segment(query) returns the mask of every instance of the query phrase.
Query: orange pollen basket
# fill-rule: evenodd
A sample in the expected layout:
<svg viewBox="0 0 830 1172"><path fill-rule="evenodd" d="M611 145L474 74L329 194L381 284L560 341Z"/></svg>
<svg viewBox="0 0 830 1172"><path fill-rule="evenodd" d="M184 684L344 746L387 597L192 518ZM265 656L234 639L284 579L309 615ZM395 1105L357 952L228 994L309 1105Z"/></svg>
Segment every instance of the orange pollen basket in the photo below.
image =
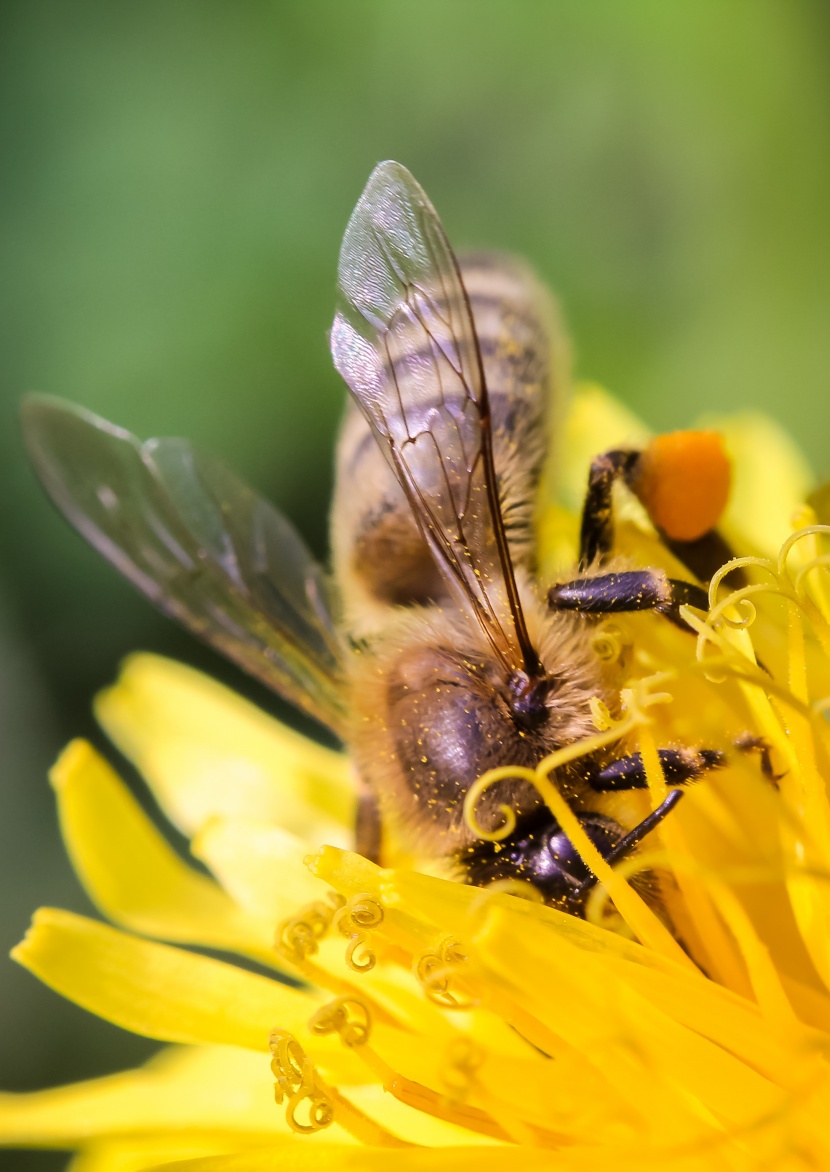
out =
<svg viewBox="0 0 830 1172"><path fill-rule="evenodd" d="M694 541L717 525L728 499L731 479L731 467L720 434L708 431L679 431L656 436L643 452L632 487L657 527L671 539L679 541Z"/></svg>

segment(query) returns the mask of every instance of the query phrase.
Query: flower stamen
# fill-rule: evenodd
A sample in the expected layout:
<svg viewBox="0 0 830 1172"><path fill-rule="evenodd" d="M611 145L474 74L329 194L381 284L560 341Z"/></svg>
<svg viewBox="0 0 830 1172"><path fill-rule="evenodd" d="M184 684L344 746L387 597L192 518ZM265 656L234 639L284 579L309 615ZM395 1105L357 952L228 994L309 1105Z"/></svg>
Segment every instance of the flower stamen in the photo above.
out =
<svg viewBox="0 0 830 1172"><path fill-rule="evenodd" d="M272 1055L271 1068L276 1078L275 1089L275 1100L280 1106L286 1098L286 1122L291 1129L299 1134L308 1135L327 1128L335 1122L361 1143L386 1147L410 1147L415 1146L397 1137L372 1119L347 1099L335 1088L329 1087L322 1079L296 1038L286 1030L274 1029L268 1039ZM307 1123L298 1118L297 1110L303 1101L307 1102ZM323 1033L328 1031L319 1029L312 1032Z"/></svg>
<svg viewBox="0 0 830 1172"><path fill-rule="evenodd" d="M415 963L415 975L420 982L427 998L435 1004L445 1008L464 1009L472 1009L479 1001L462 995L452 989L460 968L469 961L468 952L460 941L450 936L441 941L436 951L422 953Z"/></svg>
<svg viewBox="0 0 830 1172"><path fill-rule="evenodd" d="M327 1088L318 1075L315 1068L294 1036L286 1031L274 1029L269 1038L269 1046L272 1056L271 1069L275 1077L275 1101L279 1106L287 1099L285 1111L286 1121L291 1129L300 1134L310 1134L329 1127L334 1120L334 1105ZM307 1099L308 1122L302 1123L297 1117L297 1107Z"/></svg>
<svg viewBox="0 0 830 1172"><path fill-rule="evenodd" d="M345 956L346 964L355 971L364 973L372 970L376 963L376 955L366 944L368 933L380 926L384 918L384 909L369 893L360 893L351 896L333 917L333 924L340 933L349 940ZM354 954L360 947L361 953L357 959Z"/></svg>
<svg viewBox="0 0 830 1172"><path fill-rule="evenodd" d="M371 1030L371 1014L368 1004L361 998L353 996L339 996L316 1011L309 1021L309 1028L313 1034L323 1036L336 1032L345 1046L352 1048L367 1043Z"/></svg>
<svg viewBox="0 0 830 1172"><path fill-rule="evenodd" d="M307 960L318 953L320 941L327 935L336 912L346 904L344 898L335 892L329 892L330 904L320 900L307 905L298 912L280 923L276 933L276 948L279 955L290 963L301 968Z"/></svg>
<svg viewBox="0 0 830 1172"><path fill-rule="evenodd" d="M599 660L605 663L617 663L631 644L631 636L617 624L608 622L602 624L593 631L590 639L593 652Z"/></svg>

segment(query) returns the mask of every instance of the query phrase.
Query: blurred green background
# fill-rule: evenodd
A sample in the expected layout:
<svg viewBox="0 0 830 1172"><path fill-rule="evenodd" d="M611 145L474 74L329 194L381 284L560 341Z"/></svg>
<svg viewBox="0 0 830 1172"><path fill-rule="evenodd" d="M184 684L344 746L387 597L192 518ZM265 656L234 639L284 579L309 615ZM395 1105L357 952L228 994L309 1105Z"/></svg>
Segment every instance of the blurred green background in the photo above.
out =
<svg viewBox="0 0 830 1172"><path fill-rule="evenodd" d="M52 514L25 464L16 420L20 395L34 389L70 397L143 435L184 433L220 454L283 508L324 555L333 438L343 395L326 353L338 246L348 215L375 161L392 156L408 164L430 193L456 246L491 245L526 253L561 295L582 375L603 381L658 428L678 427L702 410L762 407L789 426L821 473L830 471L830 8L825 0L627 0L623 3L576 0L419 0L143 1L7 0L0 7L0 298L0 534L0 952L18 940L35 905L89 908L63 857L45 773L61 744L78 732L93 735L89 699L134 647L170 653L222 675L276 712L280 705L162 620ZM133 1064L153 1048L64 1004L10 962L0 961L0 1087L31 1088ZM61 1168L64 1155L0 1155L2 1169Z"/></svg>

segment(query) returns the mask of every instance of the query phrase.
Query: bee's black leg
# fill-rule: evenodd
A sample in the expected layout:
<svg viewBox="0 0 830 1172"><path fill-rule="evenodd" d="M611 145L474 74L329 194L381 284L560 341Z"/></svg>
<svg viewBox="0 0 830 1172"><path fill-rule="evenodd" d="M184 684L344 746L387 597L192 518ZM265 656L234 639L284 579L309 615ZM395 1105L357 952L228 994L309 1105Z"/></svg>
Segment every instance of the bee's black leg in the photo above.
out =
<svg viewBox="0 0 830 1172"><path fill-rule="evenodd" d="M663 540L672 554L688 568L695 577L704 582L709 582L718 569L735 556L733 549L717 530L712 529L696 540L690 541L680 541L671 539L663 534ZM731 570L729 581L733 589L745 585L748 580L743 570Z"/></svg>
<svg viewBox="0 0 830 1172"><path fill-rule="evenodd" d="M761 771L764 777L777 789L779 781L785 776L786 772L780 773L776 772L773 765L770 745L765 739L749 733L744 733L737 737L734 742L735 747L743 753L758 752L760 761Z"/></svg>
<svg viewBox="0 0 830 1172"><path fill-rule="evenodd" d="M671 785L679 785L695 780L706 771L725 765L726 755L717 749L674 748L657 750L666 781ZM621 791L647 787L647 777L641 754L635 753L615 760L607 766L587 776L587 780L592 789L598 792Z"/></svg>
<svg viewBox="0 0 830 1172"><path fill-rule="evenodd" d="M708 594L702 587L676 579L670 579L661 570L636 570L581 578L553 586L548 592L548 603L552 609L577 611L585 614L600 615L647 610L656 610L685 631L690 629L678 613L681 605L688 604L704 611L708 611Z"/></svg>
<svg viewBox="0 0 830 1172"><path fill-rule="evenodd" d="M626 855L646 837L668 814L677 804L683 796L683 791L674 788L659 806L616 843L610 851L602 853L607 864L612 865ZM570 901L580 908L584 902L585 896L597 883L597 877L590 873L570 894Z"/></svg>
<svg viewBox="0 0 830 1172"><path fill-rule="evenodd" d="M615 480L621 479L632 488L639 470L641 453L638 449L609 450L592 461L582 512L580 534L579 565L583 570L598 561L602 562L612 550L614 537L613 488ZM719 567L735 556L729 545L717 531L713 529L693 541L682 541L670 538L661 531L661 536L668 549L701 581L709 581ZM737 586L745 583L745 577L741 571L733 571L732 583Z"/></svg>
<svg viewBox="0 0 830 1172"><path fill-rule="evenodd" d="M612 450L595 458L591 465L581 519L579 561L580 567L586 568L597 560L601 560L611 552L614 536L613 499L613 484L619 477L628 478L632 473L641 454L636 450Z"/></svg>

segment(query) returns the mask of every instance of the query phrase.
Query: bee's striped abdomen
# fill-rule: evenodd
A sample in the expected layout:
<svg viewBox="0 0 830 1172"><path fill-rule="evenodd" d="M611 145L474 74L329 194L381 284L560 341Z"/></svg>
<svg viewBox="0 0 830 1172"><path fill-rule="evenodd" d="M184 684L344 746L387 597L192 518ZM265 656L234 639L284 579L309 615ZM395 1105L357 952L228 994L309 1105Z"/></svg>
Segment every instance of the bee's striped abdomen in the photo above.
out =
<svg viewBox="0 0 830 1172"><path fill-rule="evenodd" d="M552 300L527 265L511 257L484 252L460 259L461 272L475 325L489 397L495 463L500 500L512 556L517 565L531 568L533 559L532 518L537 486L547 447L549 405L562 377L563 347ZM359 634L370 633L389 605L407 605L445 600L448 587L421 535L411 509L367 423L354 401L348 402L338 449L332 529L335 574L342 587L347 623ZM430 370L431 351L425 347L423 332L412 330L412 348L406 349L407 336L396 359L410 370ZM432 405L458 395L458 411L464 411L462 387L428 386L417 408L427 418ZM448 306L432 295L435 312L457 314L459 307ZM431 490L436 494L446 493L447 485L438 480Z"/></svg>

